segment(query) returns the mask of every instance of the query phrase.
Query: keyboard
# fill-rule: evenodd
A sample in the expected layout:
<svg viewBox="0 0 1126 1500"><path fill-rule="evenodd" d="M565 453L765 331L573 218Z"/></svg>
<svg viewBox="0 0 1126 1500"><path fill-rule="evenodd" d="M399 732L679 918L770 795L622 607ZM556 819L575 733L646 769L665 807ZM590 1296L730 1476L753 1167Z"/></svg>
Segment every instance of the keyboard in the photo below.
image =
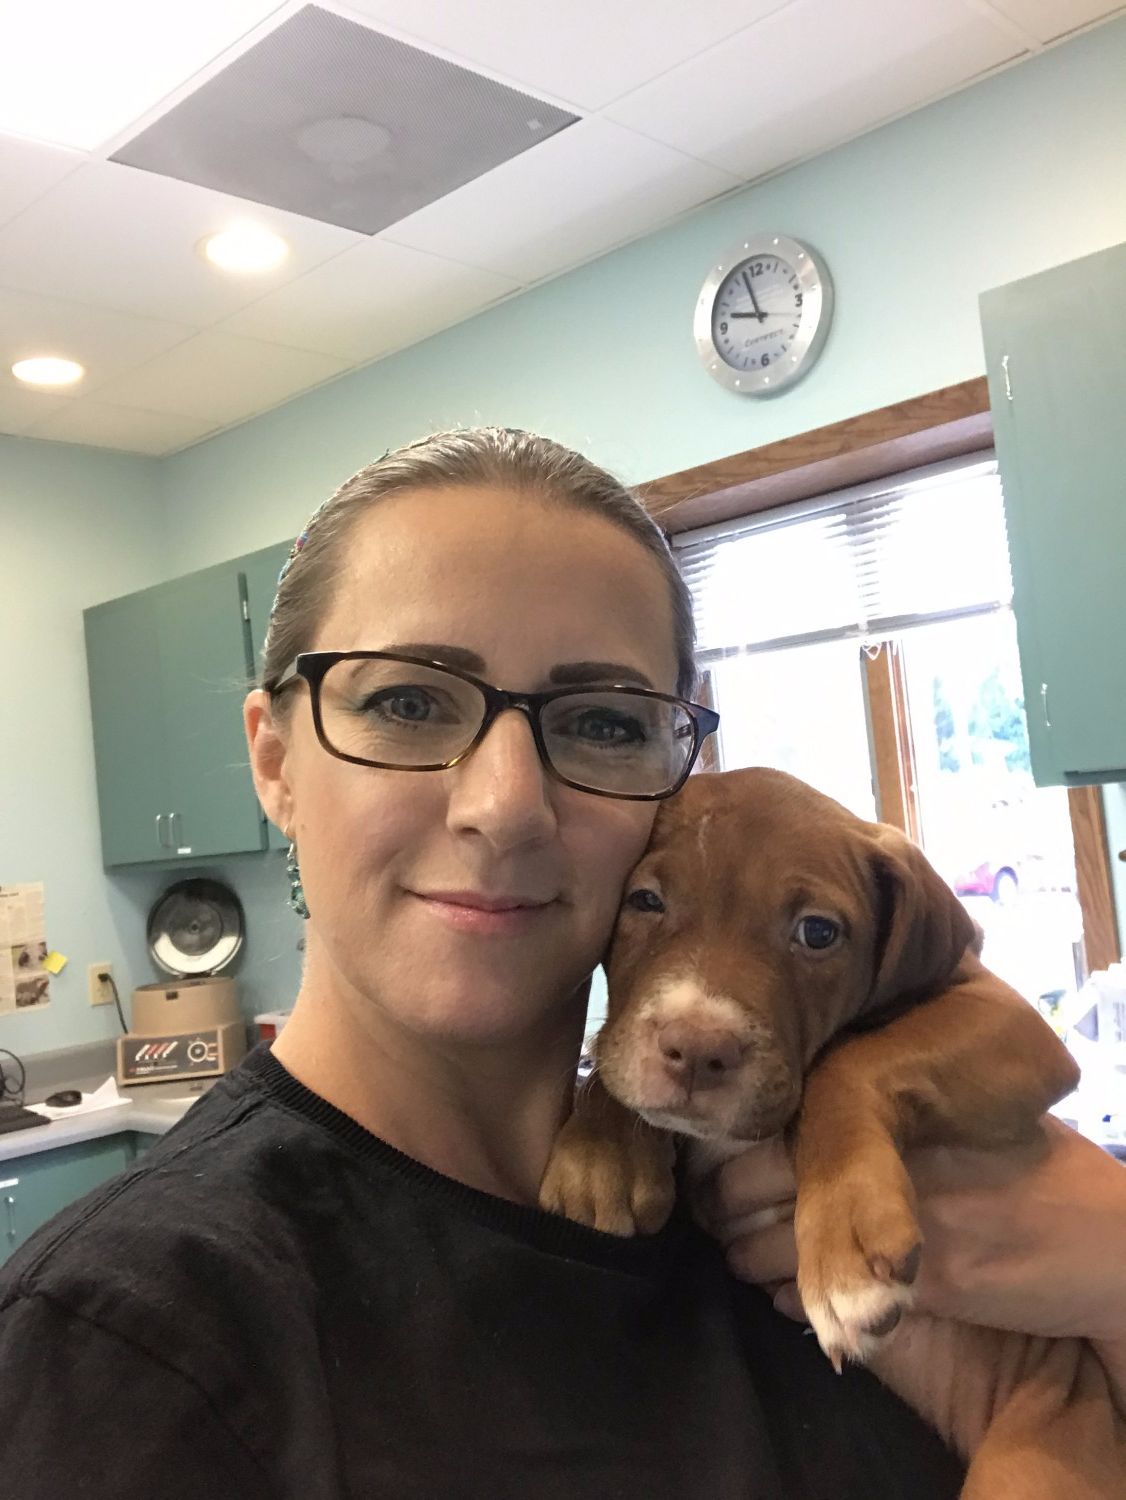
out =
<svg viewBox="0 0 1126 1500"><path fill-rule="evenodd" d="M0 1135L10 1132L50 1124L48 1118L36 1112L19 1106L5 1104L0 1106Z"/></svg>

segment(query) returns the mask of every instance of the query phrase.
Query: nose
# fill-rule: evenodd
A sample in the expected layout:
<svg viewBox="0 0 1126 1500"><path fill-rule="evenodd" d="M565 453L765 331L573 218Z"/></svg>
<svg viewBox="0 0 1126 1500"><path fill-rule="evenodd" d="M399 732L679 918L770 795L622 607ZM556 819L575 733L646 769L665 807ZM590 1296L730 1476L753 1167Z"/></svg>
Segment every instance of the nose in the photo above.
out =
<svg viewBox="0 0 1126 1500"><path fill-rule="evenodd" d="M500 852L547 840L557 831L556 815L548 794L546 771L541 763L529 723L520 709L502 711L469 757L447 773L454 778L448 813L449 825L456 831L473 831L482 835Z"/></svg>
<svg viewBox="0 0 1126 1500"><path fill-rule="evenodd" d="M696 1025L686 1019L663 1024L658 1031L658 1047L666 1071L690 1093L719 1086L731 1076L741 1063L745 1048L734 1032L720 1027Z"/></svg>

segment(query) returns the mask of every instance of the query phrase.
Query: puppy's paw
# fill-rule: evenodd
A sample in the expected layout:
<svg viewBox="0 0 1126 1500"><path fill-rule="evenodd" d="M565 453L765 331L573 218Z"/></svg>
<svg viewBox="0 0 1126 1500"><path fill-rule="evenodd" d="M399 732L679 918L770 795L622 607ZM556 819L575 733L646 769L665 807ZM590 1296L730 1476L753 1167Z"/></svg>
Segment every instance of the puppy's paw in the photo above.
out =
<svg viewBox="0 0 1126 1500"><path fill-rule="evenodd" d="M798 1291L823 1350L839 1372L844 1358L864 1362L882 1346L912 1304L922 1248L922 1237L911 1201L886 1183L843 1180L799 1193L794 1223L798 1252Z"/></svg>
<svg viewBox="0 0 1126 1500"><path fill-rule="evenodd" d="M655 1233L665 1224L672 1210L675 1194L673 1138L633 1116L612 1129L605 1117L587 1118L577 1111L558 1135L540 1188L539 1207L604 1232L627 1237L639 1233Z"/></svg>

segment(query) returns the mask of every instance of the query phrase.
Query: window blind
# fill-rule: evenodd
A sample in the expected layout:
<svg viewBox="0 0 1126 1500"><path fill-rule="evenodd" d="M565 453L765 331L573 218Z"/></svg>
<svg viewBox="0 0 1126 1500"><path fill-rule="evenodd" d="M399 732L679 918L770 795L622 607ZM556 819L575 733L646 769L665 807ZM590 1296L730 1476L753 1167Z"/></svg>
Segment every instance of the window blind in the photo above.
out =
<svg viewBox="0 0 1126 1500"><path fill-rule="evenodd" d="M939 464L886 481L853 488L756 516L676 536L672 545L694 601L701 665L716 656L845 638L873 641L912 626L1005 607L1011 603L1012 587L1000 481L995 458Z"/></svg>

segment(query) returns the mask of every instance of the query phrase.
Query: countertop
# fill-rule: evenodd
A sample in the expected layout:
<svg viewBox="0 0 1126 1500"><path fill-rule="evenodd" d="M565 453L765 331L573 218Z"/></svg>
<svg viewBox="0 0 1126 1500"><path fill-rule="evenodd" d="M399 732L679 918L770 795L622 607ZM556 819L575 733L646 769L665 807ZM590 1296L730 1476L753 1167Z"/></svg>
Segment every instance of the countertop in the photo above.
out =
<svg viewBox="0 0 1126 1500"><path fill-rule="evenodd" d="M29 1156L61 1147L129 1131L162 1135L185 1114L198 1097L139 1094L117 1105L54 1120L44 1125L0 1134L0 1162Z"/></svg>

